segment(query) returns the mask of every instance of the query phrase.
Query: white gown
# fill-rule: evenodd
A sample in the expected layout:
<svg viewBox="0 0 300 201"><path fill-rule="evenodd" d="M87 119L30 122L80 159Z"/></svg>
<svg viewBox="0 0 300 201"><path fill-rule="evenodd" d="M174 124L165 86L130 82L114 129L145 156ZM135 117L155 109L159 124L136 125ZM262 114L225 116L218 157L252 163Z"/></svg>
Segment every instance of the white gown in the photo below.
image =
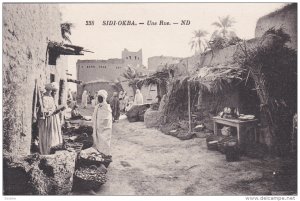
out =
<svg viewBox="0 0 300 201"><path fill-rule="evenodd" d="M110 155L110 145L112 130L112 111L110 105L105 102L101 104L97 104L94 110L92 121L93 121L93 143L94 143L93 147L103 154Z"/></svg>
<svg viewBox="0 0 300 201"><path fill-rule="evenodd" d="M60 121L59 114L55 114L45 118L46 119L39 119L38 121L39 137L39 142L40 152L43 156L44 155L50 154L50 148L57 145L62 143L63 142L62 138L61 127ZM56 109L56 106L53 97L49 96L44 96L43 99L44 112L48 112L49 114L53 113Z"/></svg>

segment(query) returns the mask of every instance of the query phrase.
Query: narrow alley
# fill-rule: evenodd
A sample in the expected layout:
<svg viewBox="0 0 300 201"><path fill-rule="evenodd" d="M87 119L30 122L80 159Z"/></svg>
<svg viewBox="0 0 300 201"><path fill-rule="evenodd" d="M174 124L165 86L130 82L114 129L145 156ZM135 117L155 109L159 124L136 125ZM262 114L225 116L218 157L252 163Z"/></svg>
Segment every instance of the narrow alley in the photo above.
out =
<svg viewBox="0 0 300 201"><path fill-rule="evenodd" d="M270 194L272 186L272 165L276 161L265 161L243 157L237 162L227 162L224 155L219 152L207 150L205 138L197 138L183 141L171 136L164 134L158 130L153 128L146 128L144 122L129 123L127 119L123 119L113 125L113 132L111 146L113 160L108 169L108 180L97 193L97 195L255 195ZM84 114L91 115L90 107ZM76 192L73 194L89 194L86 192Z"/></svg>

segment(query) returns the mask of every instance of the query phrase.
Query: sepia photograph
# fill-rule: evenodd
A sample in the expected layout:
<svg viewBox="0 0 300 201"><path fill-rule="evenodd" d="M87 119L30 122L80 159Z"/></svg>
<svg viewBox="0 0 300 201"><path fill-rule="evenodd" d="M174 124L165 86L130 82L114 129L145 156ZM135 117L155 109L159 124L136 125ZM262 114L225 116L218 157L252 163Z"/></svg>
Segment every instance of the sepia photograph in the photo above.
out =
<svg viewBox="0 0 300 201"><path fill-rule="evenodd" d="M193 2L154 3L146 2L93 3L15 2L2 2L2 9L2 196L8 200L18 200L18 196L63 196L67 199L82 196L121 196L194 196L205 197L224 196L235 197L242 196L242 200L296 200L298 196L297 173L297 21L297 2L230 2L215 3Z"/></svg>

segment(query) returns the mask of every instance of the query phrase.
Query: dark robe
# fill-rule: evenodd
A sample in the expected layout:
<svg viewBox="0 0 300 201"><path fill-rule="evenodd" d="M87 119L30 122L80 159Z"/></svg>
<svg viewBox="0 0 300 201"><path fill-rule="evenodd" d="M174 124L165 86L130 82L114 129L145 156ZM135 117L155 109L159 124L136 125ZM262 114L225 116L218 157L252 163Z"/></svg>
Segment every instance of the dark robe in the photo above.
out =
<svg viewBox="0 0 300 201"><path fill-rule="evenodd" d="M113 96L110 100L110 104L112 111L113 120L118 120L120 116L120 102L118 97L117 96Z"/></svg>

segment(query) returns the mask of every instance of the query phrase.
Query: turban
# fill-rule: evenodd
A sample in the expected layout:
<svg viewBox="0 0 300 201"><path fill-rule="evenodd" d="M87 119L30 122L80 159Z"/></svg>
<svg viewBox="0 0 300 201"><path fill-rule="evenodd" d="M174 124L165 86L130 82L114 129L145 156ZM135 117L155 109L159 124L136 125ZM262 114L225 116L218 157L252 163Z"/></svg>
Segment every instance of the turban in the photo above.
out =
<svg viewBox="0 0 300 201"><path fill-rule="evenodd" d="M59 88L58 83L54 82L50 83L49 83L45 85L45 89L48 90L56 90L56 92Z"/></svg>
<svg viewBox="0 0 300 201"><path fill-rule="evenodd" d="M106 90L99 90L98 92L98 96L102 96L105 101L106 99L108 94Z"/></svg>
<svg viewBox="0 0 300 201"><path fill-rule="evenodd" d="M53 82L51 83L52 87L52 90L56 90L56 92L59 88L59 86L57 82Z"/></svg>
<svg viewBox="0 0 300 201"><path fill-rule="evenodd" d="M46 90L52 90L52 86L49 82L49 84L46 84L45 87Z"/></svg>

